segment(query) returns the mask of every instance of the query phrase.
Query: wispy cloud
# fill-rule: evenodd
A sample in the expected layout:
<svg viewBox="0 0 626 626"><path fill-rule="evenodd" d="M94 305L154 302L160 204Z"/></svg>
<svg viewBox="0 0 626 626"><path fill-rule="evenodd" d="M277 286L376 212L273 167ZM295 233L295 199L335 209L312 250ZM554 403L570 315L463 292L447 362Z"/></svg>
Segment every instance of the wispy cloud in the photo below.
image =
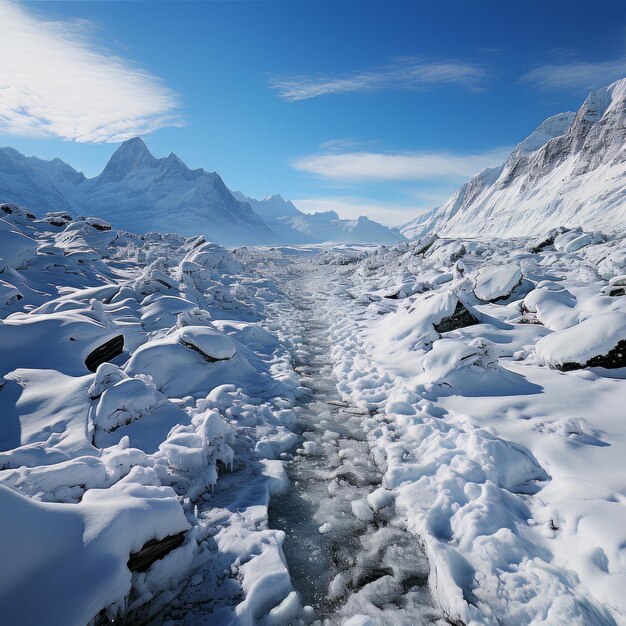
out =
<svg viewBox="0 0 626 626"><path fill-rule="evenodd" d="M522 77L521 81L531 83L543 90L564 90L573 91L592 90L610 83L626 76L626 56L617 59L600 62L589 62L573 59L568 59L555 63L542 65L533 69Z"/></svg>
<svg viewBox="0 0 626 626"><path fill-rule="evenodd" d="M113 55L98 46L89 25L84 22L47 21L10 0L0 0L0 23L3 27L0 39L0 130L25 135L49 135L82 142L118 142L135 135L145 134L165 125L178 125L182 123L178 115L179 97L157 78L126 60Z"/></svg>
<svg viewBox="0 0 626 626"><path fill-rule="evenodd" d="M404 181L427 180L464 180L486 167L492 167L502 163L511 152L512 147L506 147L475 154L463 155L448 153L409 153L395 154L363 152L326 153L307 156L296 161L292 164L297 170L311 173L328 179L348 181L385 180Z"/></svg>
<svg viewBox="0 0 626 626"><path fill-rule="evenodd" d="M355 219L365 214L371 219L390 226L397 226L405 223L433 207L407 203L378 202L372 199L350 196L335 196L333 197L305 198L293 201L296 207L303 212L308 213L331 210L337 212L340 217L346 219Z"/></svg>
<svg viewBox="0 0 626 626"><path fill-rule="evenodd" d="M483 67L453 60L430 60L414 57L393 58L388 64L379 66L369 70L359 70L338 76L320 75L315 76L307 75L270 76L269 84L283 99L293 102L318 97L322 95L355 92L368 92L384 90L426 90L443 85L457 85L470 90L482 90L487 77L487 71Z"/></svg>

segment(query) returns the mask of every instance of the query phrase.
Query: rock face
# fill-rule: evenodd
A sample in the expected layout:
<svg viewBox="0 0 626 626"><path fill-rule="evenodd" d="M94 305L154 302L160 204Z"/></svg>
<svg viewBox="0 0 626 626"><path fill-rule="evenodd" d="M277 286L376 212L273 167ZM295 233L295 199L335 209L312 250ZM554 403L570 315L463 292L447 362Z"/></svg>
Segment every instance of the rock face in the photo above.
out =
<svg viewBox="0 0 626 626"><path fill-rule="evenodd" d="M434 323L433 326L436 331L440 334L481 323L476 318L462 302L458 299L453 313L449 316L445 317L438 323Z"/></svg>
<svg viewBox="0 0 626 626"><path fill-rule="evenodd" d="M498 167L483 170L462 187L444 204L404 226L400 231L407 237L416 238L428 233L435 233L456 236L488 235L499 236L518 236L537 235L549 229L565 225L610 230L626 226L626 192L623 185L626 168L624 145L626 141L626 78L589 95L577 113L563 113L550 118L519 144L504 164Z"/></svg>

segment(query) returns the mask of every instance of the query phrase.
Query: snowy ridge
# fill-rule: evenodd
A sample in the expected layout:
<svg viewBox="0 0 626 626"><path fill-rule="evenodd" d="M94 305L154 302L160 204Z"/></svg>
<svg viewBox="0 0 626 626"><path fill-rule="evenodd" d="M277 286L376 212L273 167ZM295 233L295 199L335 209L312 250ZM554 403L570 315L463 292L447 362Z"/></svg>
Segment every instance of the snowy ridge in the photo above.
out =
<svg viewBox="0 0 626 626"><path fill-rule="evenodd" d="M187 236L202 234L211 240L226 245L321 243L327 241L349 241L379 243L403 239L399 232L363 218L358 221L329 219L323 228L310 228L309 223L317 223L317 218L303 214L290 202L277 195L258 200L230 191L217 173L199 169L191 170L173 153L163 158L154 158L141 138L133 138L121 144L99 175L89 179L59 159L49 161L24 156L10 148L0 148L0 200L21 204L42 215L47 211L67 211L73 216L80 214L94 214L112 222L119 228L142 234L151 231L172 232Z"/></svg>
<svg viewBox="0 0 626 626"><path fill-rule="evenodd" d="M428 233L463 236L489 235L503 237L535 235L546 229L561 226L582 226L589 229L614 229L626 226L626 190L624 183L626 172L626 78L589 95L577 113L563 113L547 119L528 137L521 142L502 166L481 172L463 186L443 205L405 225L400 231L409 238L418 238Z"/></svg>

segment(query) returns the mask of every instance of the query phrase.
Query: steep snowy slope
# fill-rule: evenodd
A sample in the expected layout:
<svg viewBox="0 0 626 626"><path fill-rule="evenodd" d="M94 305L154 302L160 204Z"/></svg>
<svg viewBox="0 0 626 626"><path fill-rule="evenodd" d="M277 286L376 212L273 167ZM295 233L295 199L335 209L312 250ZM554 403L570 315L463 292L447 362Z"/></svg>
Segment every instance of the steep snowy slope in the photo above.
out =
<svg viewBox="0 0 626 626"><path fill-rule="evenodd" d="M83 181L85 177L59 159L51 161L45 161L32 157L26 157L15 150L9 147L0 149L0 197L3 201L20 203L38 212L53 211L68 211L71 204L56 185L54 181L73 180L77 184Z"/></svg>
<svg viewBox="0 0 626 626"><path fill-rule="evenodd" d="M549 118L518 146L502 166L481 171L472 180L465 184L443 205L421 216L404 226L400 231L406 236L412 238L432 233L460 236L490 235L499 236L514 236L533 235L555 226L583 226L587 228L612 229L626 226L626 78L589 95L577 113L565 113Z"/></svg>

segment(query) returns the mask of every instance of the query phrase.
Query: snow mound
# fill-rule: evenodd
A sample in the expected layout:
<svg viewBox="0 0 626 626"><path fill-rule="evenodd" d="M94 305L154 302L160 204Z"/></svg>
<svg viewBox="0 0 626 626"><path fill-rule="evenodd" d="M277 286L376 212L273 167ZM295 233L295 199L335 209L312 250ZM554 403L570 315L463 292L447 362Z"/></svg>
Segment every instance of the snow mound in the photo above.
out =
<svg viewBox="0 0 626 626"><path fill-rule="evenodd" d="M536 345L536 353L544 361L554 367L565 370L594 366L613 368L626 366L626 312L613 311L596 315L575 326L553 333L539 340Z"/></svg>
<svg viewBox="0 0 626 626"><path fill-rule="evenodd" d="M508 264L504 265L482 267L478 274L475 281L474 293L478 299L488 302L493 302L508 297L517 286L521 283L522 275L518 266L514 264Z"/></svg>
<svg viewBox="0 0 626 626"><path fill-rule="evenodd" d="M232 359L236 353L236 346L230 338L215 329L199 326L186 326L176 333L178 340L184 345L199 352L207 361L211 362Z"/></svg>

